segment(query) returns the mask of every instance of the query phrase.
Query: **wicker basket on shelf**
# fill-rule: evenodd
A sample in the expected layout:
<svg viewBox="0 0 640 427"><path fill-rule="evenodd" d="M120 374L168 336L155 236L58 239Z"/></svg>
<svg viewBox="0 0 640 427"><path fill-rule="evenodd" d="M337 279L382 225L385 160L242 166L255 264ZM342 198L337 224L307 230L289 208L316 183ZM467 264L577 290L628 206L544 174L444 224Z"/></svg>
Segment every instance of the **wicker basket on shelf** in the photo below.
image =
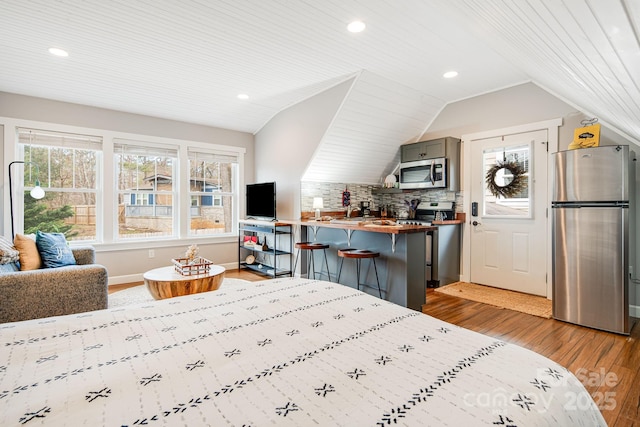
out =
<svg viewBox="0 0 640 427"><path fill-rule="evenodd" d="M172 259L175 269L179 273L183 275L193 275L204 274L208 273L210 268L213 263L205 258L197 257L191 260L188 258L182 258Z"/></svg>

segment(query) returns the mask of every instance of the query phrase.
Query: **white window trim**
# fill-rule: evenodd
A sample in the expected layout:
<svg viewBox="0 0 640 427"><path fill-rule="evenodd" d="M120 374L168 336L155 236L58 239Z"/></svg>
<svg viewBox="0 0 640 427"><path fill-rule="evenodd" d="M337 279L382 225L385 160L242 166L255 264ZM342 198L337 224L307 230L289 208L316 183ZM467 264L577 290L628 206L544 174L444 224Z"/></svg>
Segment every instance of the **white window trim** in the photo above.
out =
<svg viewBox="0 0 640 427"><path fill-rule="evenodd" d="M9 212L8 165L12 160L17 160L18 153L17 128L35 128L60 132L86 134L102 137L103 141L102 156L102 176L98 176L98 189L96 195L96 209L104 214L96 222L96 232L103 240L90 242L84 241L78 243L91 244L99 251L112 251L145 248L152 242L154 247L182 247L187 243L191 244L196 238L201 244L214 243L224 243L237 241L237 220L243 207L244 169L244 157L247 149L242 147L203 142L114 131L7 117L0 117L0 123L4 128L4 140L2 154L4 189L2 196L3 210ZM228 235L195 237L188 234L188 224L180 219L187 218L190 205L188 178L180 179L178 212L177 219L179 224L177 237L172 239L150 239L131 241L116 240L117 222L116 211L112 209L105 209L105 201L116 201L117 194L114 186L115 180L113 164L114 152L114 143L115 139L124 140L143 141L164 146L178 146L178 164L175 171L181 175L183 171L188 171L188 163L187 152L190 147L207 151L218 151L236 153L238 158L238 176L236 182L234 206L232 214L233 220L232 230ZM5 215L2 224L2 234L7 235L11 229L10 215ZM17 220L23 207L14 200L14 211ZM16 229L21 229L21 225L16 219Z"/></svg>

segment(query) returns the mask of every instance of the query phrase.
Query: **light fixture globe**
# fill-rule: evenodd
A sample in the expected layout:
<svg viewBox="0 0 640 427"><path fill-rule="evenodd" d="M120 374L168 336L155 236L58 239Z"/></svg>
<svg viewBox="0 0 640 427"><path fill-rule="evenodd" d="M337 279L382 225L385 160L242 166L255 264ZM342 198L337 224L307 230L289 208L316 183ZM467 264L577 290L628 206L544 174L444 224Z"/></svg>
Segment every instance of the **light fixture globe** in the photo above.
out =
<svg viewBox="0 0 640 427"><path fill-rule="evenodd" d="M15 236L14 214L13 203L13 195L12 172L12 166L15 164L33 165L36 170L36 177L35 186L30 193L31 197L37 200L41 199L45 196L45 192L40 186L40 182L37 177L39 174L39 168L37 163L29 161L24 161L19 160L10 162L8 166L9 187L10 214L11 222L12 240Z"/></svg>
<svg viewBox="0 0 640 427"><path fill-rule="evenodd" d="M31 197L34 199L39 200L43 198L44 198L45 194L44 190L41 188L40 183L37 179L35 184L35 186L30 192Z"/></svg>

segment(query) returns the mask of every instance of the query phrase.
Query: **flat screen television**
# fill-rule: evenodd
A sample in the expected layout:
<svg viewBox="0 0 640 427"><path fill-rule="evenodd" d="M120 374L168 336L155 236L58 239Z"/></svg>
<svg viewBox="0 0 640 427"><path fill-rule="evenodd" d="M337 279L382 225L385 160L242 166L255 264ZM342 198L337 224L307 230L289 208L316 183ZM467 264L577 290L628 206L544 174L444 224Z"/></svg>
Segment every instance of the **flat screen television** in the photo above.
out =
<svg viewBox="0 0 640 427"><path fill-rule="evenodd" d="M266 182L264 183L246 184L246 214L247 218L264 219L268 219L272 220L276 219L276 182Z"/></svg>

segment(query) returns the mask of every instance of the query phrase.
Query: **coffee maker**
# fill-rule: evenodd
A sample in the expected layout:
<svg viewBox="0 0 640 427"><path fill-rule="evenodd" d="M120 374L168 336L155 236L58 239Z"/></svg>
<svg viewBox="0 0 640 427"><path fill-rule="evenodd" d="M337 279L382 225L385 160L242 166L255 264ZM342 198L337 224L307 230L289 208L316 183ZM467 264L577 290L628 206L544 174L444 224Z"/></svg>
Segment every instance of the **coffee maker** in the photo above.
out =
<svg viewBox="0 0 640 427"><path fill-rule="evenodd" d="M370 201L361 201L360 204L360 216L369 216L371 213L370 205Z"/></svg>

